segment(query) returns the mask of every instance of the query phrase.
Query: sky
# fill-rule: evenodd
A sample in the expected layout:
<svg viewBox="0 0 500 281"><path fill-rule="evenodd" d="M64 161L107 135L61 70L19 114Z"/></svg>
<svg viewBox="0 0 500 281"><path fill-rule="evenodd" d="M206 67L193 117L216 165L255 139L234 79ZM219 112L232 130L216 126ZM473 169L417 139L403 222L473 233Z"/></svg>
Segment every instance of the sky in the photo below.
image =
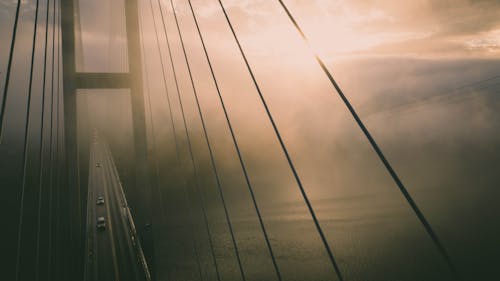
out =
<svg viewBox="0 0 500 281"><path fill-rule="evenodd" d="M326 56L326 59L332 60L337 56L360 55L411 55L447 57L460 56L498 57L499 47L499 36L498 1L413 1L409 2L393 1L339 1L315 0L313 1L287 1L288 4L311 39L313 46ZM268 15L280 12L278 5L266 5L272 1L226 1L231 6L240 13L252 16L253 20L248 20L247 25L268 26L269 36L289 23L280 18ZM216 8L215 4L209 5L204 4L207 18Z"/></svg>

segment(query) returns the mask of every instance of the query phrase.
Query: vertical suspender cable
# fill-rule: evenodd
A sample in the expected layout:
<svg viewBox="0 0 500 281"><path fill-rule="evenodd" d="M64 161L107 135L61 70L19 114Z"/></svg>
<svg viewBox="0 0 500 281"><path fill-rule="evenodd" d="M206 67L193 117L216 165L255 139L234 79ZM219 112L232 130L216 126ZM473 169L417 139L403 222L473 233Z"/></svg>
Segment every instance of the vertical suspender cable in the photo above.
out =
<svg viewBox="0 0 500 281"><path fill-rule="evenodd" d="M271 243L265 227L263 219L259 209L255 195L252 188L250 188L250 192L254 206L256 210L260 225L265 238L266 244L269 250L269 254L270 254L274 269L275 269L278 280L282 280L280 271L278 265L276 261L276 258L272 249ZM175 17L175 8L174 8L172 0L170 0L171 5ZM184 55L186 56L184 47ZM177 25L178 25L177 21L177 17L176 20ZM193 90L194 88L194 82L193 84ZM248 177L246 177L246 178L248 182ZM186 59L187 61L187 56ZM191 79L192 81L192 76Z"/></svg>
<svg viewBox="0 0 500 281"><path fill-rule="evenodd" d="M59 91L60 79L60 67L59 63L60 53L60 24L59 26L60 18L60 11L59 7L54 7L54 14L57 15L57 57L56 88L56 134L55 138L56 138L55 152L54 152L56 159L54 164L56 165L56 179L55 188L51 182L50 190L49 205L50 206L49 213L49 245L48 249L49 249L47 266L49 267L48 271L49 281L51 278L52 270L51 272L53 256L52 247L53 237L52 239L53 232L57 232L53 228L54 223L53 222L53 216L58 212L53 212L53 208L54 202L57 197L59 178L60 169L59 154L60 153L59 146L59 139L60 121L59 117L60 111L60 95ZM53 1L59 4L61 3L56 0Z"/></svg>
<svg viewBox="0 0 500 281"><path fill-rule="evenodd" d="M28 155L27 151L29 146L29 134L31 114L32 91L33 79L34 65L35 55L37 36L38 18L39 10L39 0L37 0L36 3L34 24L33 37L33 41L31 53L31 61L29 82L28 89L28 96L26 108L26 121L24 129L24 147L22 155L22 164L23 168L21 176L22 176L20 212L18 228L17 250L16 261L16 280L19 280L20 269L21 247L22 240L21 242L23 221L24 205L24 200L26 184L26 180L27 160Z"/></svg>
<svg viewBox="0 0 500 281"><path fill-rule="evenodd" d="M54 139L54 124L58 129L58 125L54 123L54 115L58 115L58 108L55 109L56 110L54 113L55 102L57 101L59 92L55 88L54 84L58 83L59 75L52 75L51 84L52 93L51 96L50 111L51 115L50 115L49 152L50 157L49 162L50 163L49 170L49 226L51 223L51 217L50 206L52 203L52 198L54 179L54 155L56 150L54 148L55 144ZM59 21L58 13L57 15L56 10L56 0L53 0L53 7L52 30L52 70L54 74L56 59L55 61L56 35L56 15ZM53 100L55 95L56 101ZM58 73L59 71L59 65L58 67ZM49 240L50 238L51 232L49 236ZM58 53L59 51L59 45L58 48ZM55 158L57 159L57 155Z"/></svg>
<svg viewBox="0 0 500 281"><path fill-rule="evenodd" d="M211 161L211 165L213 169L216 180L219 196L222 202L226 220L227 221L230 234L235 252L236 257L242 279L244 281L246 280L245 274L243 268L239 251L236 241L232 224L230 218L229 213L223 191L222 190L221 182L220 178L215 161L215 159L206 128L204 120L196 91L194 91L195 97L202 122L204 133L205 138L209 152ZM220 89L217 81L215 77L211 61L208 55L204 40L196 17L194 11L192 4L190 0L188 0L189 5L192 16L205 54L219 98L221 98ZM234 136L234 133L232 129L232 126L228 118L227 111L224 103L222 99L221 100L223 110L225 115L232 135ZM193 81L193 89L195 89ZM191 80L192 82L192 75Z"/></svg>
<svg viewBox="0 0 500 281"><path fill-rule="evenodd" d="M177 78L173 58L171 52L170 44L167 32L166 27L162 6L159 0L158 0L158 4L160 8L160 12L162 20L164 30L168 46L170 59L172 66L175 79L175 83L183 120L186 135L188 144L188 149L190 157L192 164L194 176L196 182L195 185L199 195L204 224L207 232L212 259L214 263L215 270L217 278L220 281L220 275L219 268L216 257L213 245L213 239L210 227L208 220L203 192L200 187L200 182L199 175L194 156L191 139L189 133L183 105ZM184 48L183 38L180 32L180 28L178 24L177 15L174 8L172 0L171 5L174 15L179 36L184 53L186 55ZM189 65L187 61L187 57L185 56L187 65L189 70Z"/></svg>
<svg viewBox="0 0 500 281"><path fill-rule="evenodd" d="M147 104L149 112L149 121L151 124L151 135L152 141L153 151L157 151L156 135L156 131L153 116L153 109L151 99L151 93L149 85L150 78L148 68L146 55L144 54L145 48L143 40L144 38L143 36L141 39L141 44L143 52L142 53L142 62L144 60L145 90L147 97ZM160 176L158 157L155 154L154 158L155 174L158 179ZM166 220L164 218L163 202L163 197L161 192L157 186L160 199L160 209L162 220ZM170 277L167 271L166 278L168 280L170 280ZM144 35L141 25L141 35ZM173 122L173 119L170 120ZM142 21L142 14L141 19ZM174 132L175 135L175 129Z"/></svg>
<svg viewBox="0 0 500 281"><path fill-rule="evenodd" d="M153 23L156 37L157 46L160 58L161 65L167 100L173 133L174 140L176 151L176 157L179 164L181 164L178 141L176 134L176 129L174 121L173 116L170 97L168 89L168 85L166 79L165 66L164 68L163 58L160 46L159 35L156 25L156 19L153 7L152 0L149 1L150 10L152 14ZM195 241L193 241L193 248L200 280L203 280L203 275L202 275L200 259ZM168 45L169 55L170 53L170 59L175 81L177 86L177 76L176 78L174 63L171 54L169 42L168 37L166 30L165 23L163 26ZM187 191L187 183L185 182L185 187L184 191L186 199L186 203L188 210L190 218L194 219L192 208L189 202L189 197ZM160 10L161 17L163 21L163 15Z"/></svg>
<svg viewBox="0 0 500 281"><path fill-rule="evenodd" d="M9 55L6 75L3 92L2 101L0 112L0 143L2 143L3 136L4 122L4 115L5 111L9 85L11 71L13 58L18 27L21 0L18 0L17 3L15 15L12 35Z"/></svg>
<svg viewBox="0 0 500 281"><path fill-rule="evenodd" d="M376 153L396 184L423 226L441 255L444 259L455 277L455 278L459 279L457 270L444 246L426 218L406 188L378 145L350 102L343 92L331 73L324 62L318 54L314 53L315 58L342 100ZM287 7L282 0L278 0L290 20L306 43L310 42L307 37Z"/></svg>
<svg viewBox="0 0 500 281"><path fill-rule="evenodd" d="M46 92L47 68L47 58L48 36L49 15L50 7L50 0L46 0L46 10L45 33L44 52L42 93L41 110L40 130L39 153L40 164L39 167L39 188L42 192L43 186L44 156L44 143L45 103ZM39 280L40 254L40 239L41 217L42 193L41 191L39 194L38 203L38 215L37 222L38 226L37 241L37 247L36 254L37 252L36 265L36 275Z"/></svg>
<svg viewBox="0 0 500 281"><path fill-rule="evenodd" d="M54 111L54 93L57 91L54 91L54 85L56 81L55 82L55 77L56 76L52 75L51 84L52 93L51 97L50 110L51 113L50 118L50 135L49 133L50 144L49 149L50 159L49 163L51 163L50 167L49 178L50 182L49 185L52 186L53 180L53 164L52 166L53 158L53 143ZM52 69L54 72L55 64L55 0L53 2L54 15L52 21L53 19L52 26L52 47L53 45L52 52Z"/></svg>
<svg viewBox="0 0 500 281"><path fill-rule="evenodd" d="M144 60L145 90L147 97L147 104L149 112L149 120L151 124L151 135L152 141L153 151L157 151L156 132L153 116L153 109L151 99L151 93L149 85L150 78L148 68L147 62L147 58L145 53L144 36L144 32L141 24L140 28L140 32L142 36L141 40L142 52L142 62ZM165 221L164 215L165 215L163 208L163 199L162 192L160 191L158 185L158 191L160 198L160 209L162 220ZM161 177L160 176L158 157L155 154L154 159L155 173L157 178ZM172 111L170 110L171 121L174 135L175 135L175 125L172 116ZM166 279L170 281L170 277L167 269ZM166 74L163 75L165 85L166 87ZM141 23L143 20L142 14L140 14ZM162 70L164 73L163 60L162 62ZM170 107L170 101L168 100L169 109ZM177 151L177 141L175 141L176 147ZM167 87L164 88L168 91ZM169 99L168 96L167 92L167 99ZM153 19L155 25L155 19ZM160 51L159 47L158 49L159 53ZM153 10L150 11L153 13ZM158 40L158 36L156 39ZM161 52L160 55L161 58Z"/></svg>
<svg viewBox="0 0 500 281"><path fill-rule="evenodd" d="M165 86L165 95L167 99L167 102L169 110L169 117L170 117L174 140L176 150L177 154L179 149L176 133L176 128L173 116L172 108L169 91L168 90L168 85L166 79L165 67L163 62L163 58L160 46L159 37L158 31L156 25L156 18L154 12L152 1L153 0L149 0L150 12L151 10L156 39L157 45L157 49L159 53L162 72L163 81Z"/></svg>
<svg viewBox="0 0 500 281"><path fill-rule="evenodd" d="M242 280L246 280L240 258L239 253L231 223L226 203L223 194L219 175L215 164L215 160L212 148L209 140L204 117L202 111L192 73L191 67L188 58L183 37L180 28L176 10L172 0L170 2L176 25L188 72L192 88L203 130L204 138L208 148L212 168L215 175L217 187L218 189L225 213L225 217L228 224L236 256ZM196 175L197 171L191 143L188 135L189 149L195 173L195 177L200 178ZM204 197L203 192L200 187L198 182L198 188L203 206L205 200ZM215 255L212 248L214 262L216 265L217 274L219 275L217 267ZM187 129L185 134L188 134Z"/></svg>
<svg viewBox="0 0 500 281"><path fill-rule="evenodd" d="M149 112L149 121L151 125L151 129L152 147L153 153L150 154L153 155L154 159L155 176L157 179L156 183L160 199L160 204L162 220L164 215L163 204L163 197L159 189L159 177L160 179L159 163L157 155L155 154L157 150L156 131L154 122L153 117L153 112L151 98L151 91L149 85L150 78L148 69L147 58L145 52L146 50L144 42L145 37L144 36L143 28L142 24L139 25L141 38L140 41L142 49L141 54L141 58L144 63L144 78L145 93L147 97L147 104ZM140 23L144 22L143 18L142 11L139 11Z"/></svg>
<svg viewBox="0 0 500 281"><path fill-rule="evenodd" d="M54 225L54 229L55 238L52 238L52 241L58 241L57 237L61 234L59 230L60 226L60 216L59 214L61 210L60 206L61 198L61 178L64 172L61 172L64 166L65 148L65 143L63 138L64 134L64 114L62 119L60 114L62 114L64 105L61 101L61 96L63 93L61 90L62 75L61 70L62 66L61 57L62 56L61 49L62 47L61 42L62 38L61 29L61 25L62 21L61 16L61 0L58 0L58 12L57 45L58 46L57 51L57 121L58 124L57 129L57 176L55 197L54 210L55 210L54 215L56 216ZM54 252L49 255L49 263L50 267L49 276L49 280L56 279L52 277L58 274L53 270L56 268L53 264L60 256L60 250L58 242L53 244L58 246L57 247Z"/></svg>
<svg viewBox="0 0 500 281"><path fill-rule="evenodd" d="M218 0L221 8L227 21L238 47L255 87L264 107L280 145L295 179L312 218L322 241L331 263L337 275L338 279L342 281L343 277L330 246L320 224L310 201L301 181L297 171L293 163L290 155L286 147L265 99L257 82L256 78L245 54L224 6L221 0Z"/></svg>

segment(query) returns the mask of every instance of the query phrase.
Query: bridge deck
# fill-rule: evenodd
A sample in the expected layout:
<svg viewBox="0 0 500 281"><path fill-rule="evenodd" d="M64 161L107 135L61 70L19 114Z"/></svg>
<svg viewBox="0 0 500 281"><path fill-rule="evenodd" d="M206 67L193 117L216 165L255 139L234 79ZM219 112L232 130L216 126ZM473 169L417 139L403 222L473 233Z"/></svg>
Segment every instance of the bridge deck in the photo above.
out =
<svg viewBox="0 0 500 281"><path fill-rule="evenodd" d="M89 186L87 216L87 236L85 281L109 280L123 281L130 280L148 280L147 267L144 262L133 224L127 204L111 154L105 142L95 134L90 145L91 156L89 162ZM106 219L106 225L104 229L97 229L97 220L100 216ZM97 197L104 197L104 204L97 205Z"/></svg>

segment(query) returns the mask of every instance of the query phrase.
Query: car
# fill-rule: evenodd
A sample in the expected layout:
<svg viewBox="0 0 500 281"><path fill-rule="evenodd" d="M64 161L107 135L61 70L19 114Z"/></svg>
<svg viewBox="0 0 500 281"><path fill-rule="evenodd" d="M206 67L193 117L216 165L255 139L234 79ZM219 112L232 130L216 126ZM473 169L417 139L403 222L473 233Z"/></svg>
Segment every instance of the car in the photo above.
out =
<svg viewBox="0 0 500 281"><path fill-rule="evenodd" d="M104 198L102 196L98 196L100 197L97 197L96 204L99 205L103 205L104 203Z"/></svg>
<svg viewBox="0 0 500 281"><path fill-rule="evenodd" d="M96 225L98 230L105 230L106 226L106 221L104 217L101 216L97 218L97 223Z"/></svg>

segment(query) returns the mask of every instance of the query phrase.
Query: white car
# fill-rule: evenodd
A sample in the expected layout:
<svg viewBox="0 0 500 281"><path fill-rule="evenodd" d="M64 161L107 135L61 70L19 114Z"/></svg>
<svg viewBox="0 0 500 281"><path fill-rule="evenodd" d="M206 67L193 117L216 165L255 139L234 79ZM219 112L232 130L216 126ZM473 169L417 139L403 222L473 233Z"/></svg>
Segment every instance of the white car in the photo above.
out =
<svg viewBox="0 0 500 281"><path fill-rule="evenodd" d="M100 230L105 230L106 226L106 221L104 217L101 216L97 218L97 229Z"/></svg>
<svg viewBox="0 0 500 281"><path fill-rule="evenodd" d="M96 201L96 204L99 205L104 205L104 198L101 196L99 196Z"/></svg>

